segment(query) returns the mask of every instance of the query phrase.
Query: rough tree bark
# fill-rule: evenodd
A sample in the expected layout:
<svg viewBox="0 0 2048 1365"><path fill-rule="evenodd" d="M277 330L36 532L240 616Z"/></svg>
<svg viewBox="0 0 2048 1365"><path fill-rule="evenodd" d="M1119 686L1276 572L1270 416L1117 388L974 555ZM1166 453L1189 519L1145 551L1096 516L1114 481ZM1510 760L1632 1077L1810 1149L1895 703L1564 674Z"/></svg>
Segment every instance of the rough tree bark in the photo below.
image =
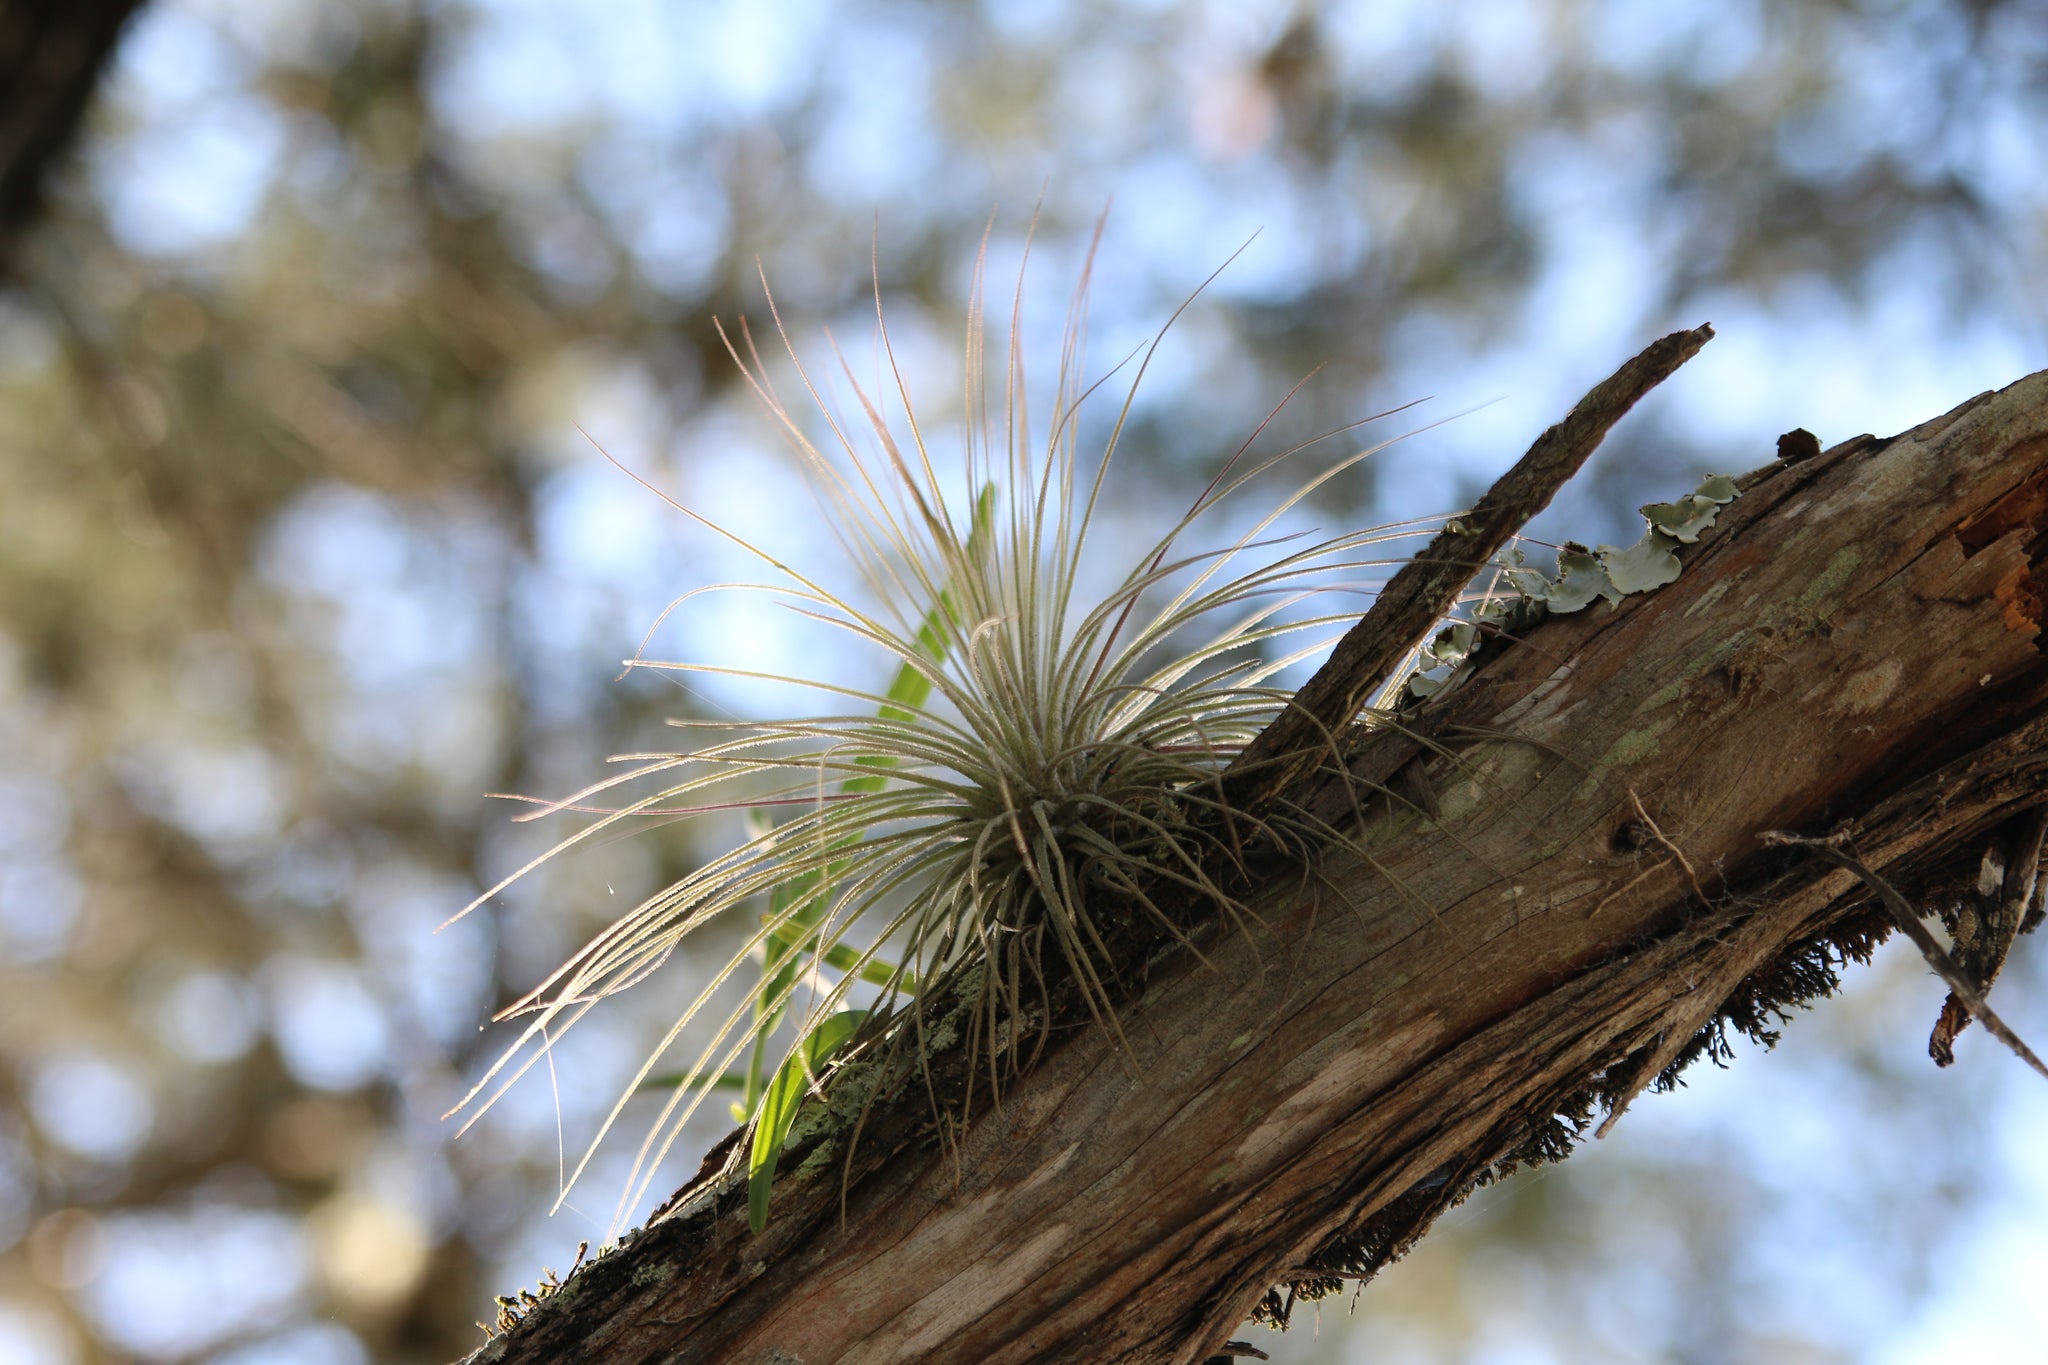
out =
<svg viewBox="0 0 2048 1365"><path fill-rule="evenodd" d="M2048 538L2048 371L1898 436L1801 451L1753 472L1667 588L1547 620L1491 650L1448 691L1349 750L1350 780L1304 795L1354 836L1312 867L1269 865L1252 900L1263 922L1201 966L1186 952L1153 953L1121 1018L1132 1056L1095 1028L1075 1027L971 1124L936 1140L922 1091L872 1114L850 1160L836 1148L782 1174L765 1234L748 1235L743 1190L712 1155L698 1184L473 1358L509 1362L1204 1362L1279 1283L1310 1292L1340 1271L1371 1272L1467 1190L1515 1163L1561 1155L1585 1120L1712 1047L1724 1029L1760 1030L1773 1009L1825 992L1843 955L1863 955L1884 931L1862 882L1807 852L1762 843L1764 831L1851 832L1859 856L1923 905L1966 908L1990 877L1989 904L2030 906L2041 772L2048 767L2048 668L2038 644Z"/></svg>

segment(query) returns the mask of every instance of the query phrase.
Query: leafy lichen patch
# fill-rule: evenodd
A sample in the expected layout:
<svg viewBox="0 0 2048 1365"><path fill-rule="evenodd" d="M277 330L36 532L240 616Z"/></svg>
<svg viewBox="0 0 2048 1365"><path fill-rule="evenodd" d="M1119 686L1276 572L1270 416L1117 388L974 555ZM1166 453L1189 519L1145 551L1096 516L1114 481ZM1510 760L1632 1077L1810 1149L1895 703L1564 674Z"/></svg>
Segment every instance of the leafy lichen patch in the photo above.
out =
<svg viewBox="0 0 2048 1365"><path fill-rule="evenodd" d="M1599 597L1616 603L1619 596L1599 556L1574 543L1568 543L1560 549L1558 557L1558 579L1544 594L1542 599L1551 611L1567 613L1581 610Z"/></svg>
<svg viewBox="0 0 2048 1365"><path fill-rule="evenodd" d="M1555 578L1530 565L1520 548L1508 548L1499 559L1498 579L1511 593L1489 597L1474 609L1474 621L1454 621L1418 652L1416 671L1406 680L1405 697L1419 700L1432 696L1449 684L1461 668L1486 646L1479 627L1489 625L1509 634L1545 613L1568 614L1583 610L1599 599L1617 605L1625 596L1652 591L1678 579L1683 567L1675 551L1682 545L1694 543L1714 522L1720 510L1741 492L1729 475L1708 475L1695 491L1673 502L1643 505L1646 533L1635 543L1625 547L1602 545L1592 550L1571 541L1559 547Z"/></svg>
<svg viewBox="0 0 2048 1365"><path fill-rule="evenodd" d="M1503 575L1520 594L1542 601L1550 611L1568 613L1582 609L1598 597L1617 603L1622 596L1653 590L1677 579L1681 566L1673 552L1678 545L1695 543L1714 522L1721 508L1740 494L1731 477L1718 474L1708 476L1695 491L1673 502L1645 504L1640 510L1646 521L1646 533L1628 547L1602 545L1592 552L1569 542L1558 551L1558 576L1554 581L1527 567L1519 551L1510 550L1504 558Z"/></svg>
<svg viewBox="0 0 2048 1365"><path fill-rule="evenodd" d="M1733 479L1724 475L1712 475L1701 484L1698 490L1673 502L1648 504L1640 509L1655 533L1664 535L1680 543L1695 543L1702 532L1713 524L1720 508L1739 494Z"/></svg>
<svg viewBox="0 0 2048 1365"><path fill-rule="evenodd" d="M1674 551L1680 541L1658 530L1652 530L1634 545L1624 548L1602 545L1600 549L1601 562L1615 591L1622 595L1647 592L1676 581L1683 568Z"/></svg>
<svg viewBox="0 0 2048 1365"><path fill-rule="evenodd" d="M1501 579L1522 596L1553 612L1580 612L1600 597L1615 603L1639 591L1652 591L1676 579L1681 566L1673 550L1682 544L1694 544L1725 506L1742 494L1729 475L1708 475L1693 492L1666 503L1645 503L1640 510L1646 527L1641 539L1627 546L1604 544L1593 551L1567 540L1556 554L1556 578L1532 568L1518 547L1501 554Z"/></svg>

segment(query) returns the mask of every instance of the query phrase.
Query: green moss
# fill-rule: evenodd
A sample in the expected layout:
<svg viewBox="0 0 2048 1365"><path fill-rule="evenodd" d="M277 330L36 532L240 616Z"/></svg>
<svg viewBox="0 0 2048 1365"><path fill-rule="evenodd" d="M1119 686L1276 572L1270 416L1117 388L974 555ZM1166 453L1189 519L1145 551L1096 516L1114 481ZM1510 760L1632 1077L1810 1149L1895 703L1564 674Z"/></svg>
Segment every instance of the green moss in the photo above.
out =
<svg viewBox="0 0 2048 1365"><path fill-rule="evenodd" d="M1658 709L1680 699L1684 691L1684 681L1676 681L1665 686L1644 700L1636 709L1635 714L1639 715Z"/></svg>
<svg viewBox="0 0 2048 1365"><path fill-rule="evenodd" d="M676 1272L675 1265L664 1260L652 1260L643 1263L635 1268L631 1277L631 1284L638 1289L653 1284L665 1283L672 1278Z"/></svg>
<svg viewBox="0 0 2048 1365"><path fill-rule="evenodd" d="M1659 725L1630 731L1619 737L1602 756L1599 766L1606 767L1628 766L1651 758L1659 751L1661 734L1667 726Z"/></svg>
<svg viewBox="0 0 2048 1365"><path fill-rule="evenodd" d="M839 1150L838 1141L827 1139L818 1144L802 1161L796 1169L795 1174L801 1176L822 1171L835 1160Z"/></svg>
<svg viewBox="0 0 2048 1365"><path fill-rule="evenodd" d="M959 1033L954 1016L949 1014L935 1023L927 1030L924 1041L925 1050L928 1055L936 1055L948 1050L958 1042Z"/></svg>
<svg viewBox="0 0 2048 1365"><path fill-rule="evenodd" d="M1846 587L1863 560L1862 552L1851 545L1837 551L1823 570L1798 598L1795 607L1800 619L1810 623L1819 623L1831 615L1836 605L1835 601Z"/></svg>
<svg viewBox="0 0 2048 1365"><path fill-rule="evenodd" d="M1662 734L1671 728L1674 720L1669 719L1625 733L1616 739L1572 791L1571 800L1575 803L1582 803L1592 799L1603 789L1603 774L1614 768L1626 767L1652 758L1660 751Z"/></svg>

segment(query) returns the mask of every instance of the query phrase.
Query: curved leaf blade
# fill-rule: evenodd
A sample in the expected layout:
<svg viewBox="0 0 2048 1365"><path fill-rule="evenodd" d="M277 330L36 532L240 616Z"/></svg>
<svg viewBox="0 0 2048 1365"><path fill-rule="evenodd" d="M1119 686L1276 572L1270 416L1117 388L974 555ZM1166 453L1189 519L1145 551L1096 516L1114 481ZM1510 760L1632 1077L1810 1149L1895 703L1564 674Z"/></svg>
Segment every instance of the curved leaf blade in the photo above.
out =
<svg viewBox="0 0 2048 1365"><path fill-rule="evenodd" d="M764 1094L751 1145L749 1159L748 1205L750 1230L758 1235L765 1226L775 1170L795 1116L818 1070L853 1036L869 1013L864 1010L848 1010L827 1017L799 1042L778 1068Z"/></svg>

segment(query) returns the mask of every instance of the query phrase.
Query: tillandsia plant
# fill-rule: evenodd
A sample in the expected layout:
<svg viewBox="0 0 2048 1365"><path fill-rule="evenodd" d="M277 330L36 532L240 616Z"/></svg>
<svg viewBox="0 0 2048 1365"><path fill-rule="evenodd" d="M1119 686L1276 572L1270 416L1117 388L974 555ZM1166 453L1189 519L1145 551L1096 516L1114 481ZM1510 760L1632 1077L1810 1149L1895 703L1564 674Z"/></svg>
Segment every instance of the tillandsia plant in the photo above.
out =
<svg viewBox="0 0 2048 1365"><path fill-rule="evenodd" d="M1021 274L999 376L985 372L983 278L978 266L968 312L963 430L956 457L935 450L897 363L876 287L876 338L889 380L873 390L833 351L861 421L837 419L768 300L777 333L807 396L803 415L786 404L744 325L726 346L819 489L854 569L850 586L798 569L677 504L678 510L756 557L779 581L757 587L844 634L894 669L882 694L829 678L787 678L839 703L836 713L759 721L674 721L698 739L682 752L636 755L631 770L537 811L591 810L600 794L630 782L653 784L557 845L547 857L635 818L752 815L750 837L635 907L502 1014L526 1025L463 1103L480 1112L599 1001L651 976L691 933L751 907L759 925L676 1019L600 1129L600 1141L634 1093L659 1076L670 1090L641 1146L620 1213L639 1199L684 1124L715 1086L740 1090L735 1116L754 1123L750 1212L758 1230L789 1120L838 1055L930 1057L938 1015L995 1087L1028 1048L1033 1010L1056 980L1071 983L1094 1016L1115 1029L1109 939L1134 916L1177 938L1183 925L1156 900L1162 887L1193 894L1238 919L1247 914L1216 881L1223 842L1218 776L1287 701L1273 677L1324 647L1390 561L1377 546L1434 529L1435 519L1314 540L1278 534L1279 521L1319 487L1383 447L1364 449L1290 485L1271 508L1211 550L1184 551L1189 531L1301 449L1250 458L1264 423L1159 539L1128 559L1099 600L1082 597L1099 564L1103 490L1140 381L1172 323L1103 379L1084 381L1086 266L1066 326L1043 434L1034 435L1021 349ZM1080 450L1085 405L1128 368L1097 456ZM628 666L753 679L768 676L708 663L632 658ZM720 1019L710 1002L752 960L760 982ZM710 1034L686 1070L664 1075L663 1059L694 1025ZM772 1038L787 1014L799 1022L771 1077Z"/></svg>

